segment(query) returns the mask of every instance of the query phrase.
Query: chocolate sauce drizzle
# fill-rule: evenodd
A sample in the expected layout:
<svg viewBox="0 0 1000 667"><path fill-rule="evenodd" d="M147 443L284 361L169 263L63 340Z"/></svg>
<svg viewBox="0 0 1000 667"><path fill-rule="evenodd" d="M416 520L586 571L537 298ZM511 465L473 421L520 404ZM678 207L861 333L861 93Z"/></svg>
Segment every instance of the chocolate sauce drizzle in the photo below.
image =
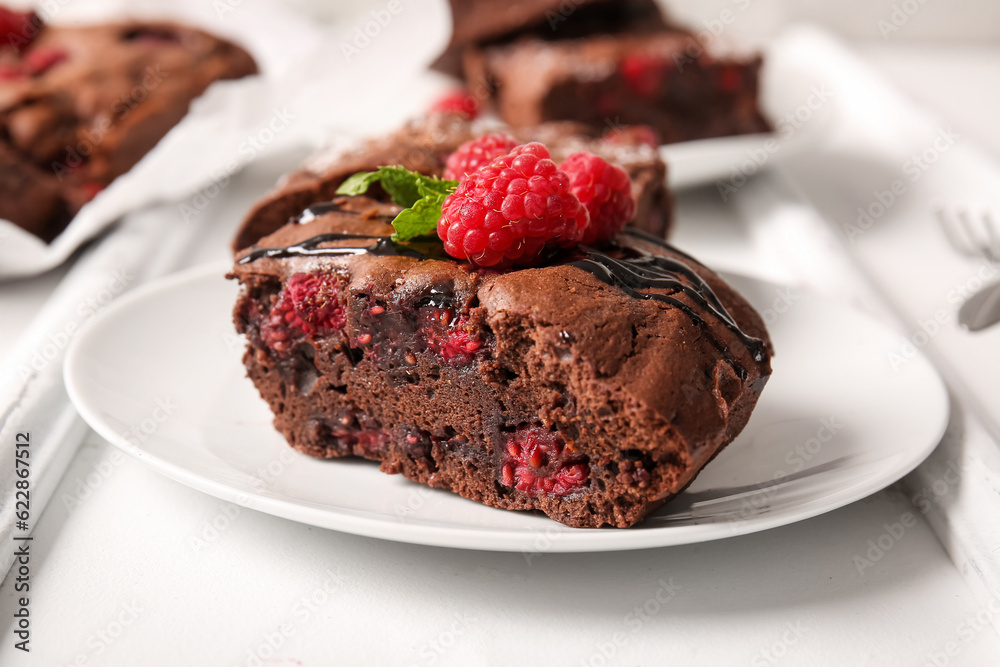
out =
<svg viewBox="0 0 1000 667"><path fill-rule="evenodd" d="M350 215L363 215L363 213L358 211L348 209L343 207L334 201L311 204L296 218L291 218L288 222L298 224L306 224L327 213L338 213ZM372 217L387 221L393 220L396 216L387 214L379 214L370 216Z"/></svg>
<svg viewBox="0 0 1000 667"><path fill-rule="evenodd" d="M632 236L663 248L693 263L704 266L701 262L667 242L663 239L648 232L633 227L627 226L619 233L622 235Z"/></svg>
<svg viewBox="0 0 1000 667"><path fill-rule="evenodd" d="M767 359L768 351L763 341L744 332L705 280L685 262L675 258L657 255L635 248L626 249L637 256L617 258L591 248L580 248L583 258L570 258L567 264L588 272L603 282L621 290L632 298L658 301L679 309L710 337L714 344L733 366L743 380L748 374L732 357L727 346L718 341L705 319L692 307L673 295L682 292L702 310L709 313L740 339L757 363ZM390 237L341 233L327 233L310 238L285 248L258 248L239 260L238 264L247 264L262 258L280 258L302 256L339 256L368 254L382 256L407 256L422 260L431 256L406 246L394 243ZM625 228L622 233L661 247L673 254L694 264L699 262L658 237L633 228ZM311 205L296 219L300 224L308 222L322 214L332 212L355 214L332 202ZM320 248L321 244L346 240L374 241L368 244ZM646 293L649 289L671 290L672 294Z"/></svg>
<svg viewBox="0 0 1000 667"><path fill-rule="evenodd" d="M761 339L751 336L742 330L711 288L691 267L681 262L643 252L640 259L644 261L649 257L673 264L666 270L682 273L698 287L694 291L690 287L682 288L690 297L704 307L708 305L707 309L719 318L721 322L741 340L756 362L762 362L770 356L767 347ZM704 266L698 260L668 243L662 238L633 227L625 227L621 234L635 237L662 248L694 264ZM704 320L683 303L674 303L677 299L669 300L669 296L639 293L638 295L630 294L636 298L654 299L668 302L678 306L704 330L708 330ZM734 367L742 379L746 379L745 370L734 363ZM729 361L734 361L725 348L719 344L715 345L723 352ZM708 303L701 304L700 299ZM617 285L628 293L622 286Z"/></svg>
<svg viewBox="0 0 1000 667"><path fill-rule="evenodd" d="M320 216L325 214L334 212L360 216L359 212L346 209L331 200L330 202L314 203L302 211L302 212L294 221L298 224L304 224L310 222Z"/></svg>
<svg viewBox="0 0 1000 667"><path fill-rule="evenodd" d="M422 259L428 258L424 254L392 242L391 237L340 233L328 233L316 236L284 248L258 248L239 260L237 264L247 264L262 258L282 258L302 256L337 256L369 254L383 256L401 255ZM321 244L344 240L374 240L373 244L319 248Z"/></svg>
<svg viewBox="0 0 1000 667"><path fill-rule="evenodd" d="M762 341L745 333L740 327L704 279L683 262L674 259L640 251L637 258L617 259L599 251L587 250L584 258L568 264L590 273L603 282L621 290L632 298L658 301L672 306L682 311L700 328L711 336L716 346L727 358L744 381L747 376L746 371L738 365L728 352L728 348L716 340L704 318L686 303L670 294L650 293L639 291L646 289L661 289L684 293L703 310L710 313L741 340L756 362L762 362L768 353Z"/></svg>

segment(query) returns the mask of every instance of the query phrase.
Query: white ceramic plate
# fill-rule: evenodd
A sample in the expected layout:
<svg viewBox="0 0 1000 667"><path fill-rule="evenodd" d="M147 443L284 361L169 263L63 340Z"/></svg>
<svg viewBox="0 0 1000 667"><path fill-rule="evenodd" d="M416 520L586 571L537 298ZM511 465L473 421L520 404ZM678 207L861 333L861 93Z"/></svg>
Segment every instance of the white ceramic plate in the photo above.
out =
<svg viewBox="0 0 1000 667"><path fill-rule="evenodd" d="M317 526L392 540L452 547L508 551L606 551L683 544L749 533L805 519L861 499L900 478L923 460L940 440L948 418L947 390L929 363L919 356L893 371L885 354L898 344L897 335L849 308L802 294L787 307L774 286L747 278L730 279L766 316L777 350L772 377L745 432L711 463L686 492L634 529L574 530L535 514L494 509L378 471L377 464L363 461L319 461L293 452L271 426L271 413L243 372L243 340L233 333L230 312L238 289L223 278L225 266L199 267L147 286L117 302L81 333L68 352L65 375L68 392L83 417L103 437L171 478L202 491L254 509Z"/></svg>
<svg viewBox="0 0 1000 667"><path fill-rule="evenodd" d="M667 184L673 190L716 183L741 185L745 179L797 150L799 143L783 141L775 134L764 133L696 140L662 145L659 152L668 166Z"/></svg>

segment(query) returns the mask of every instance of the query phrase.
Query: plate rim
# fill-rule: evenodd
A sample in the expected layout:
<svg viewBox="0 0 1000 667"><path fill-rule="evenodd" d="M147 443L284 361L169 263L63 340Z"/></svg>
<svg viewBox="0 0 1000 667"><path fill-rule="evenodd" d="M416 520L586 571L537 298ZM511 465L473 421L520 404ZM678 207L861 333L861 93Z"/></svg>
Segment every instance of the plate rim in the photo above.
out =
<svg viewBox="0 0 1000 667"><path fill-rule="evenodd" d="M137 287L115 301L88 322L67 348L63 372L64 383L70 400L89 427L111 444L168 478L208 495L275 516L325 529L398 542L440 547L503 552L542 553L579 553L633 550L686 545L746 535L800 522L839 509L880 491L908 474L925 460L940 443L950 420L950 408L946 383L922 351L911 360L931 371L935 391L944 410L944 417L932 437L928 436L918 453L915 447L904 465L860 483L840 489L821 503L812 500L787 510L760 514L729 525L729 530L720 535L717 522L678 526L636 527L628 529L603 528L599 529L572 528L551 520L546 526L554 530L483 528L470 525L450 526L422 524L389 515L357 516L336 507L318 508L309 502L242 491L188 469L177 463L152 455L140 446L130 443L105 422L86 398L81 379L74 373L81 351L100 324L117 313L158 293L213 276L221 279L231 268L231 264L218 261L195 266ZM881 329L890 329L868 314L851 306L809 291L812 297L847 309ZM721 272L727 281L734 278L771 286L777 283L743 273ZM534 546L540 535L552 538L543 549ZM431 488L413 482L415 488Z"/></svg>

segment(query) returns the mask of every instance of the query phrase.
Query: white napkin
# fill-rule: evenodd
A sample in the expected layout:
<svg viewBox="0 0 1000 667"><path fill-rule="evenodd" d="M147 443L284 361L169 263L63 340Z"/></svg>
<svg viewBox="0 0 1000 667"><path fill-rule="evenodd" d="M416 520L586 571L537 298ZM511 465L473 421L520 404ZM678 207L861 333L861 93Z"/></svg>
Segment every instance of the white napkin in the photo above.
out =
<svg viewBox="0 0 1000 667"><path fill-rule="evenodd" d="M963 575L984 604L1000 594L1000 494L1000 452L994 439L1000 437L1000 386L994 378L1000 365L1000 326L973 334L958 327L957 314L964 287L971 287L984 268L991 269L984 260L960 256L949 244L932 211L937 204L1000 208L1000 167L966 137L956 136L947 123L916 107L825 31L800 26L784 33L770 46L770 64L776 77L795 71L807 71L830 90L825 131L812 152L792 156L780 168L805 193L830 224L827 230L853 258L856 269L890 302L901 329L898 345L886 351L886 365L906 364L916 349L928 356L947 381L955 399L949 432L932 456L904 481L916 508L928 518ZM1000 618L991 619L1000 630Z"/></svg>

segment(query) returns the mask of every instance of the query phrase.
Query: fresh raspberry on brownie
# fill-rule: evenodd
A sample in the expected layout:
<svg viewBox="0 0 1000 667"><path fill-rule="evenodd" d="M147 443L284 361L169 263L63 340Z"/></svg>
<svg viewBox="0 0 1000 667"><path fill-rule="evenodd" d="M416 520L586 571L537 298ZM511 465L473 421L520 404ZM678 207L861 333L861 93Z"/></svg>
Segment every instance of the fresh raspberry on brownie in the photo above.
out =
<svg viewBox="0 0 1000 667"><path fill-rule="evenodd" d="M559 167L569 175L571 190L588 210L590 222L580 242L585 245L601 245L614 238L632 219L635 213L635 205L628 176L621 167L609 163L601 157L591 153L579 152L570 155Z"/></svg>
<svg viewBox="0 0 1000 667"><path fill-rule="evenodd" d="M249 341L244 360L248 374L274 413L274 427L299 451L318 458L361 457L380 462L381 469L500 509L541 511L556 520L574 527L631 527L685 488L700 470L743 429L770 374L770 343L761 317L714 272L657 238L627 227L603 248L554 248L529 267L486 269L445 256L433 238L404 243L391 238L403 207L362 196L340 196L313 206L239 254L230 276L242 284L234 312L235 326ZM536 169L545 158L530 153Z"/></svg>
<svg viewBox="0 0 1000 667"><path fill-rule="evenodd" d="M29 46L37 35L41 25L41 20L34 11L19 12L0 5L0 50L9 49L18 54Z"/></svg>
<svg viewBox="0 0 1000 667"><path fill-rule="evenodd" d="M434 102L429 109L432 112L457 113L470 120L473 120L478 117L480 110L480 105L478 100L469 91L462 89L458 89L445 94Z"/></svg>
<svg viewBox="0 0 1000 667"><path fill-rule="evenodd" d="M456 259L466 259L480 267L494 267L512 264L533 264L546 248L574 245L581 239L589 222L588 212L569 188L569 178L551 159L548 150L540 143L534 142L514 148L510 153L500 156L459 182L457 190L445 199L437 231L447 253Z"/></svg>
<svg viewBox="0 0 1000 667"><path fill-rule="evenodd" d="M463 144L447 158L443 178L453 180L460 180L471 174L487 164L497 157L510 152L517 146L518 142L507 134L499 133L493 133L480 136Z"/></svg>

